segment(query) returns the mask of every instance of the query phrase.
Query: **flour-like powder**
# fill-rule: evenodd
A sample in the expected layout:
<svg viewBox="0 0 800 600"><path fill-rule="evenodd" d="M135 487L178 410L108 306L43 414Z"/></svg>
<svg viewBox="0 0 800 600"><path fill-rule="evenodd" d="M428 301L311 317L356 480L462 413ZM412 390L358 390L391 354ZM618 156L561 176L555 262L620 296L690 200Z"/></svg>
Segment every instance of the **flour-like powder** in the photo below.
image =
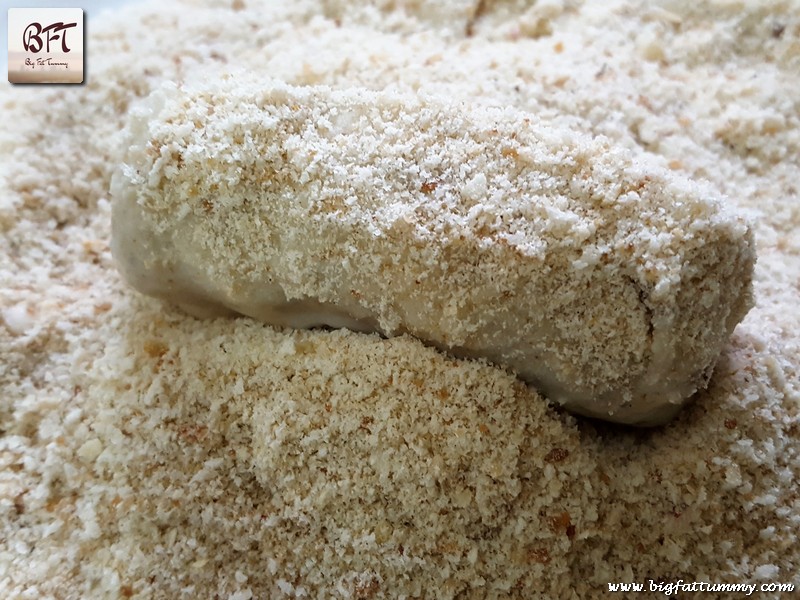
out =
<svg viewBox="0 0 800 600"><path fill-rule="evenodd" d="M83 86L1 87L0 187L0 596L7 598L343 597L605 597L610 581L800 582L799 410L800 288L800 10L796 3L735 0L583 3L570 0L390 2L234 0L143 4L87 23L87 83ZM758 257L755 279L756 306L736 329L708 386L672 423L658 430L631 430L569 416L501 368L446 356L409 337L388 339L345 331L280 331L246 319L198 320L124 285L110 256L110 177L123 155L119 134L134 107L165 80L187 82L242 71L291 84L418 92L484 106L510 106L536 115L554 127L598 135L711 188L754 223Z"/></svg>

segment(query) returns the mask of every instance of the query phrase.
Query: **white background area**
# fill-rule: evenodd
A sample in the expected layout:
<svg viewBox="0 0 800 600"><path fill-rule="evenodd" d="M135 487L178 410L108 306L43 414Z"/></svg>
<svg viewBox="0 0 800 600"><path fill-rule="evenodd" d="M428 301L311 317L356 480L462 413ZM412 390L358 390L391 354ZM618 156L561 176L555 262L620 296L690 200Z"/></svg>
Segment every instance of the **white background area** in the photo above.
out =
<svg viewBox="0 0 800 600"><path fill-rule="evenodd" d="M1 13L2 21L0 28L0 54L2 62L0 66L0 75L4 85L12 85L7 81L8 63L8 8L32 8L36 7L51 8L82 8L84 12L84 28L86 35L84 51L85 57L85 70L91 77L91 70L92 50L89 36L91 32L94 19L103 12L116 9L125 4L130 4L135 0L85 0L81 1L71 0L45 0L41 1L19 0L11 0L3 5Z"/></svg>

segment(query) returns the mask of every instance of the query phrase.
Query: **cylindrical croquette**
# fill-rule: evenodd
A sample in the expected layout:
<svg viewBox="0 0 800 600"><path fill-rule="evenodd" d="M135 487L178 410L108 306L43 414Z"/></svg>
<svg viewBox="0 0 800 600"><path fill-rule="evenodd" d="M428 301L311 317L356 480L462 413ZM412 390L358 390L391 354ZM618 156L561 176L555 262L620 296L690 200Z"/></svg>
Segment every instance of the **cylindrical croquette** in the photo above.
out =
<svg viewBox="0 0 800 600"><path fill-rule="evenodd" d="M213 83L160 89L130 117L123 162L113 178L113 251L124 277L138 290L176 303L198 316L240 313L281 327L348 327L389 336L408 333L456 355L483 358L514 371L554 401L578 413L624 423L652 426L669 420L692 394L705 385L726 340L752 304L752 277L755 253L751 229L709 187L680 177L645 157L612 145L609 140L546 124L535 116L509 107L471 106L419 94L292 86L274 81L244 81L233 77Z"/></svg>

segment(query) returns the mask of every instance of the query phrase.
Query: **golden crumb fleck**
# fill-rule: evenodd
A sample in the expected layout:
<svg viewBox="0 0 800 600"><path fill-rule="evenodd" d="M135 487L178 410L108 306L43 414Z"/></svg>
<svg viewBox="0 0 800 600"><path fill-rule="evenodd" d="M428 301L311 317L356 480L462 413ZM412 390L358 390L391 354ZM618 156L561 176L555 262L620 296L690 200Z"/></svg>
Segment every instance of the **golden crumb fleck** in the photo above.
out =
<svg viewBox="0 0 800 600"><path fill-rule="evenodd" d="M157 340L148 340L144 342L144 350L147 355L153 358L161 358L166 354L168 350L168 346L162 342Z"/></svg>
<svg viewBox="0 0 800 600"><path fill-rule="evenodd" d="M551 463L557 463L562 461L566 459L569 455L569 450L562 448L554 448L549 451L545 457L545 461Z"/></svg>
<svg viewBox="0 0 800 600"><path fill-rule="evenodd" d="M537 547L539 548L532 548L528 550L527 555L528 562L532 564L539 564L546 565L551 562L551 557L549 551L545 548Z"/></svg>
<svg viewBox="0 0 800 600"><path fill-rule="evenodd" d="M438 187L438 183L435 181L426 181L422 183L420 190L424 193L428 194L432 193Z"/></svg>

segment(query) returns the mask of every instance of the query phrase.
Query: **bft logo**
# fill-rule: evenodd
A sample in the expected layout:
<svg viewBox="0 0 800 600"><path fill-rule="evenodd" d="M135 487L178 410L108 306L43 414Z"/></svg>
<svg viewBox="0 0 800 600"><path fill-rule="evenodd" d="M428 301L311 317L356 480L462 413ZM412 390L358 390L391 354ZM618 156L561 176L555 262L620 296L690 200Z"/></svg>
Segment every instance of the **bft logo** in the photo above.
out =
<svg viewBox="0 0 800 600"><path fill-rule="evenodd" d="M83 10L78 8L10 8L8 12L8 80L12 83L82 83L84 66L83 33Z"/></svg>
<svg viewBox="0 0 800 600"><path fill-rule="evenodd" d="M71 51L67 44L66 30L77 27L75 22L66 24L62 22L54 23L44 27L39 22L35 22L28 25L23 34L23 44L25 51L36 53L40 52L46 42L46 52L50 52L50 42L61 39L61 48L63 53L68 53ZM42 34L46 34L45 43L42 39Z"/></svg>

